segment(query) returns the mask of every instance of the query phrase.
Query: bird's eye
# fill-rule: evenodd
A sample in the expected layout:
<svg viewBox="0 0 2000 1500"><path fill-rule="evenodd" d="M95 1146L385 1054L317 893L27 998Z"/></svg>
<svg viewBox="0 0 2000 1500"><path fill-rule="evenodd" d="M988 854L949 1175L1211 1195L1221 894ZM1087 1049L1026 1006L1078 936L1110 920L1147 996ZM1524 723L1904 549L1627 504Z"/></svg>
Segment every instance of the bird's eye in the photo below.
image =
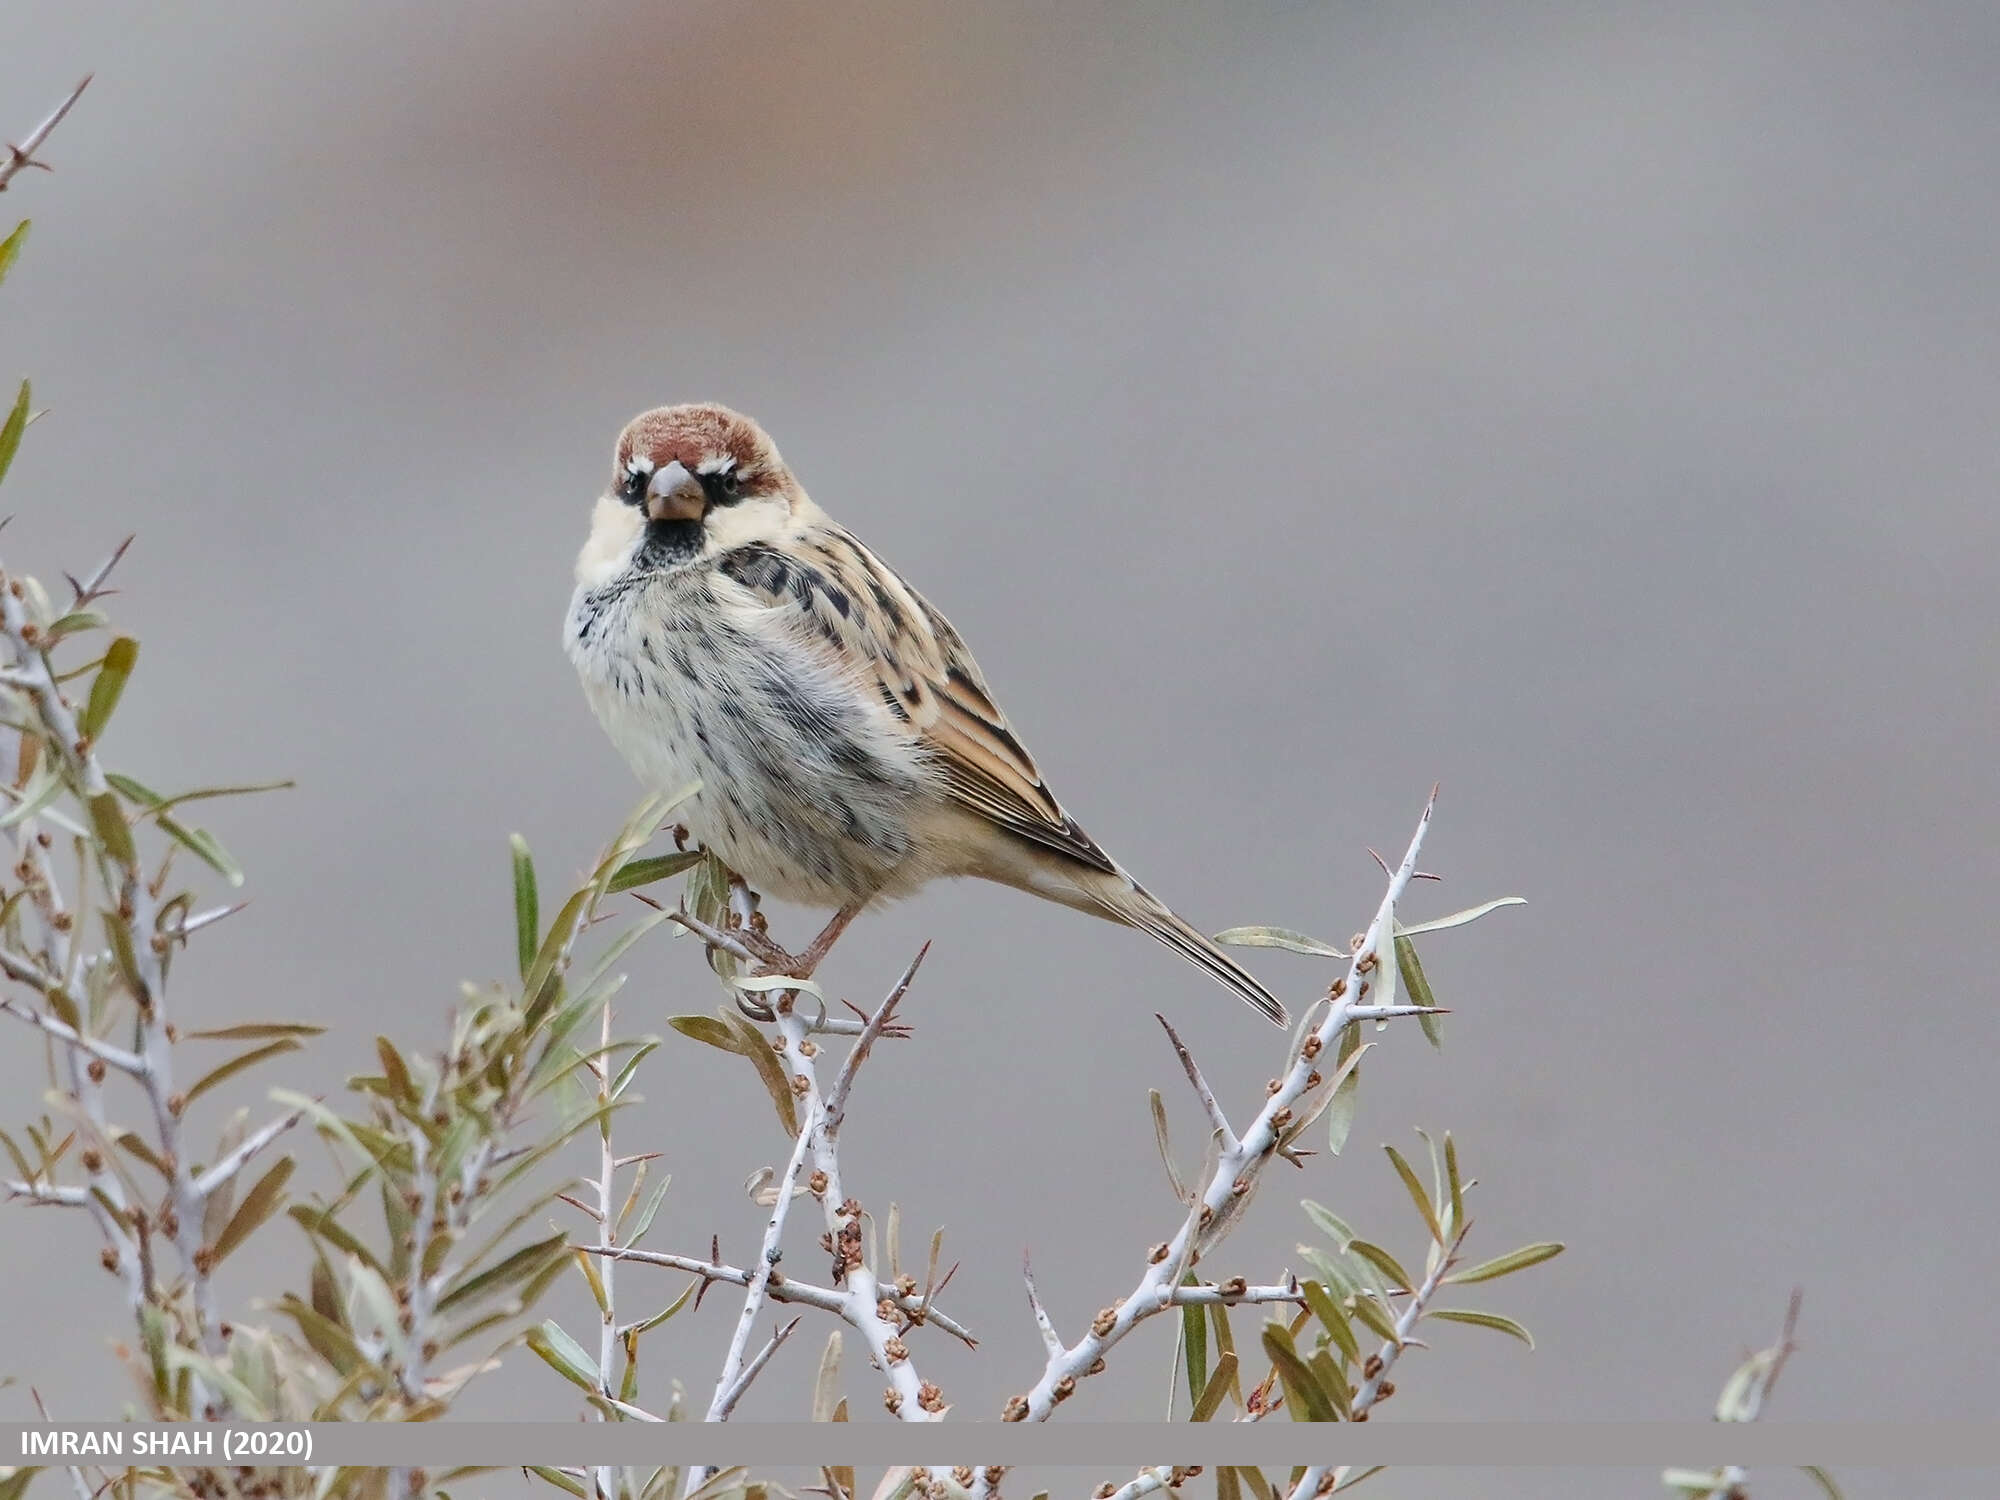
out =
<svg viewBox="0 0 2000 1500"><path fill-rule="evenodd" d="M629 466L620 491L621 498L631 504L638 504L644 499L652 476L650 470L636 466Z"/></svg>
<svg viewBox="0 0 2000 1500"><path fill-rule="evenodd" d="M734 504L743 497L742 480L732 468L710 474L702 474L701 480L712 504L725 506Z"/></svg>

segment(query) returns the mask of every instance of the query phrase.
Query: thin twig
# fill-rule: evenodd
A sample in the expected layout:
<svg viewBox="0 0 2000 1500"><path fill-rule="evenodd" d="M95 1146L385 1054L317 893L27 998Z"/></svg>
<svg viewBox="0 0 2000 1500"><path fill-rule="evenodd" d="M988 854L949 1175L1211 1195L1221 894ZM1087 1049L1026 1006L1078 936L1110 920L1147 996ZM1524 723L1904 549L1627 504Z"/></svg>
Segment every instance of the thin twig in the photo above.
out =
<svg viewBox="0 0 2000 1500"><path fill-rule="evenodd" d="M146 1060L138 1054L119 1048L77 1031L52 1016L16 1005L12 1000L0 999L0 1013L42 1030L68 1046L76 1048L114 1068L138 1078L144 1078L147 1070ZM15 978L13 956L0 951L0 969Z"/></svg>
<svg viewBox="0 0 2000 1500"><path fill-rule="evenodd" d="M775 1329L772 1336L745 1365L735 1381L719 1400L720 1414L712 1419L718 1421L727 1420L737 1403L780 1346L786 1341L801 1320L797 1317Z"/></svg>
<svg viewBox="0 0 2000 1500"><path fill-rule="evenodd" d="M706 1419L714 1423L725 1420L742 1393L738 1382L745 1373L749 1336L768 1293L781 1254L783 1232L798 1180L812 1141L820 1126L821 1114L816 1102L807 1109L787 1165L776 1184L776 1198L757 1262L750 1275L745 1298Z"/></svg>
<svg viewBox="0 0 2000 1500"><path fill-rule="evenodd" d="M291 1114L274 1119L258 1129L195 1180L195 1190L204 1200L240 1171L254 1156L278 1137L298 1124L303 1117L304 1111L296 1111Z"/></svg>
<svg viewBox="0 0 2000 1500"><path fill-rule="evenodd" d="M51 170L45 163L35 160L33 155L67 114L95 76L87 74L56 109L30 132L20 145L8 145L4 162L0 162L0 191L4 191L15 175L26 167L32 166L44 170Z"/></svg>
<svg viewBox="0 0 2000 1500"><path fill-rule="evenodd" d="M1223 1151L1231 1151L1237 1148L1238 1142L1234 1131L1189 1050L1173 1027L1162 1014L1155 1013L1155 1017L1164 1029L1219 1139Z"/></svg>
<svg viewBox="0 0 2000 1500"><path fill-rule="evenodd" d="M575 1247L591 1255L685 1272L712 1282L747 1287L751 1272L731 1264L668 1253L599 1245ZM838 1315L847 1310L847 1294L787 1275L771 1284L768 1295L771 1301L810 1307ZM884 1289L882 1294L893 1301L897 1311L914 1320L925 1321L970 1347L977 1347L979 1341L961 1323L932 1306L926 1307L923 1297Z"/></svg>

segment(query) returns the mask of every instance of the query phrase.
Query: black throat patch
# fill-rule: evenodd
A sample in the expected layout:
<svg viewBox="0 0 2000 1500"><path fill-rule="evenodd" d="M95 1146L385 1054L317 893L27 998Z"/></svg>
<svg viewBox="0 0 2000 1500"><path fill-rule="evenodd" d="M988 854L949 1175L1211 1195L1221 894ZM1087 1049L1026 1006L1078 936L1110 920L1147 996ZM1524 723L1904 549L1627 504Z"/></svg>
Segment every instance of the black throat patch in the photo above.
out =
<svg viewBox="0 0 2000 1500"><path fill-rule="evenodd" d="M641 544L634 555L634 563L637 567L648 570L670 567L686 562L698 554L702 546L702 523L698 520L648 520Z"/></svg>

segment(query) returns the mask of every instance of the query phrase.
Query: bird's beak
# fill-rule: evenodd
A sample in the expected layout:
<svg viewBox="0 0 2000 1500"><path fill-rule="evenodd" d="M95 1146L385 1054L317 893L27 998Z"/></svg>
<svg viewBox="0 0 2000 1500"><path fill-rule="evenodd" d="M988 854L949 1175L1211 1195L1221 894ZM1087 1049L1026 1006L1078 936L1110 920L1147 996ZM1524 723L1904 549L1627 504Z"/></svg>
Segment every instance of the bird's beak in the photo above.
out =
<svg viewBox="0 0 2000 1500"><path fill-rule="evenodd" d="M646 514L651 521L682 520L701 520L706 510L706 494L699 480L677 460L658 469L651 478L645 501Z"/></svg>

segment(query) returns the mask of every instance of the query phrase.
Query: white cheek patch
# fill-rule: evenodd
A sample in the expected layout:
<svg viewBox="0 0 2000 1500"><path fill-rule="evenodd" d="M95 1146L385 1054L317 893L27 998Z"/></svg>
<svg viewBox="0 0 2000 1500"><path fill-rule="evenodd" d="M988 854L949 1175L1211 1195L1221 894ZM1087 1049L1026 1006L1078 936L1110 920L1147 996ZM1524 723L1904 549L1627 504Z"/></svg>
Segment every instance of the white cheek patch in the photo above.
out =
<svg viewBox="0 0 2000 1500"><path fill-rule="evenodd" d="M599 497L593 509L590 532L575 564L575 579L584 588L599 588L627 571L643 529L643 516L638 508L611 497Z"/></svg>
<svg viewBox="0 0 2000 1500"><path fill-rule="evenodd" d="M781 498L766 496L747 499L733 506L710 508L704 522L704 532L711 551L727 551L751 543L776 541L782 534L789 518L789 508Z"/></svg>

